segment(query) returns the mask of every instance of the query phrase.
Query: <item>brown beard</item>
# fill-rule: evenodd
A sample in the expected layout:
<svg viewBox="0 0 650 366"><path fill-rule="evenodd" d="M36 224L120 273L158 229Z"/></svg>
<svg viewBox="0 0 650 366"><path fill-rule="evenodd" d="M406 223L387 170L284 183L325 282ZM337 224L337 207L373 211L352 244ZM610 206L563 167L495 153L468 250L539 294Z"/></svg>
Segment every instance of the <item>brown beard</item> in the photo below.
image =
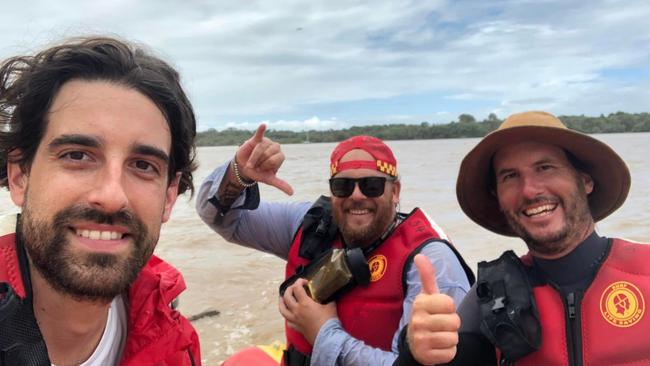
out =
<svg viewBox="0 0 650 366"><path fill-rule="evenodd" d="M389 199L388 205L373 207L368 207L360 202L348 205L342 210L358 209L365 208L376 215L373 221L366 226L361 228L353 229L349 226L343 217L344 213L340 213L341 210L332 209L334 221L337 225L346 244L350 247L365 247L371 244L381 236L395 218L395 213Z"/></svg>
<svg viewBox="0 0 650 366"><path fill-rule="evenodd" d="M530 250L537 253L550 256L558 254L562 252L577 240L580 240L581 236L584 232L583 228L587 226L592 218L588 203L587 195L584 187L580 182L578 177L576 177L576 187L570 195L571 199L569 203L561 199L559 203L564 207L565 217L565 226L560 230L544 237L534 237L517 219L517 214L509 211L503 211L504 215L513 231L521 238L525 241ZM523 204L534 204L536 200L532 200Z"/></svg>
<svg viewBox="0 0 650 366"><path fill-rule="evenodd" d="M34 219L30 205L26 203L20 218L19 233L34 267L56 291L69 295L78 300L108 302L118 295L126 291L153 253L157 237L151 237L145 225L129 211L124 210L114 213L108 214L86 206L78 205L68 207L57 213L51 222ZM71 251L66 236L70 235L72 223L80 221L88 221L100 224L117 224L128 227L132 242L132 246L125 258L109 253L98 253L78 254Z"/></svg>

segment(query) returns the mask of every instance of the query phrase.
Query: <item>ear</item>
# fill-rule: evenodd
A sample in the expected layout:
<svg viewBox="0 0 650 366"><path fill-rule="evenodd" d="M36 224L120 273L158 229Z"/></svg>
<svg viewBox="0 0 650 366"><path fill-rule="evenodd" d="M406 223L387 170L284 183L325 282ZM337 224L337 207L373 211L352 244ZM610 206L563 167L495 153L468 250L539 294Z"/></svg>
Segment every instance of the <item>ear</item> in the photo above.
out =
<svg viewBox="0 0 650 366"><path fill-rule="evenodd" d="M399 203L399 198L401 187L401 183L398 179L398 181L395 181L392 185L392 202L395 206L396 205Z"/></svg>
<svg viewBox="0 0 650 366"><path fill-rule="evenodd" d="M594 186L594 182L592 178L589 174L581 172L579 172L579 175L585 189L586 194L589 195L593 190Z"/></svg>
<svg viewBox="0 0 650 366"><path fill-rule="evenodd" d="M175 203L178 196L178 189L181 176L181 172L178 172L171 182L167 188L166 193L164 209L162 219L163 224L168 221L170 217L172 209Z"/></svg>
<svg viewBox="0 0 650 366"><path fill-rule="evenodd" d="M25 200L25 196L27 191L29 176L18 163L13 163L10 161L15 161L18 156L20 156L20 151L15 150L9 153L9 161L7 164L7 174L8 186L12 201L18 206L22 207Z"/></svg>

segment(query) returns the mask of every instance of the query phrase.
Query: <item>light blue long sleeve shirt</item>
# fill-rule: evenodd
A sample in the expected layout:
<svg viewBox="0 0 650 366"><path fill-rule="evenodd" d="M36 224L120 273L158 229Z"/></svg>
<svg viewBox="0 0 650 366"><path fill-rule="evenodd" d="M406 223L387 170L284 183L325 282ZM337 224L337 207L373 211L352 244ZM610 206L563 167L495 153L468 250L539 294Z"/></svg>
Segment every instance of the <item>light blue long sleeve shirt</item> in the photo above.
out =
<svg viewBox="0 0 650 366"><path fill-rule="evenodd" d="M272 203L260 201L258 195L250 189L246 189L227 212L221 212L208 200L215 196L228 166L226 163L216 169L204 180L197 195L196 208L202 220L225 239L240 245L270 253L287 260L293 237L300 225L305 214L312 204L308 202L296 203L276 202ZM413 302L421 290L421 281L416 268L411 262L407 267L406 283L407 289L403 307L404 311L392 340L391 352L372 347L353 337L342 328L341 322L337 318L329 319L320 329L314 343L311 358L311 366L339 365L343 366L382 365L392 365L397 356L397 344L400 332L410 319ZM444 243L434 241L424 246L420 253L425 255L436 268L436 278L440 292L449 295L458 306L470 287L462 266L450 248ZM440 229L439 234L444 235Z"/></svg>

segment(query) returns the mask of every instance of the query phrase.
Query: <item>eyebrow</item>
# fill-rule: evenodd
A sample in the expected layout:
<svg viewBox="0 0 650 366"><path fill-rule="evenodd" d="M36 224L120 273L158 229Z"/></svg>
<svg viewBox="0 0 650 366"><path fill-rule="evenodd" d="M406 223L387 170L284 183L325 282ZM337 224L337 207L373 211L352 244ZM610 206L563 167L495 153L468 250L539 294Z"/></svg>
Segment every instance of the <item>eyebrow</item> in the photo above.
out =
<svg viewBox="0 0 650 366"><path fill-rule="evenodd" d="M132 147L132 151L136 153L141 155L152 156L161 160L165 163L169 164L170 159L169 155L162 150L156 147L149 145L140 144L136 144Z"/></svg>
<svg viewBox="0 0 650 366"><path fill-rule="evenodd" d="M498 178L507 173L513 172L516 170L512 168L502 168L504 169L500 169L497 173L496 171L495 176Z"/></svg>
<svg viewBox="0 0 650 366"><path fill-rule="evenodd" d="M93 137L87 135L73 134L64 134L52 140L48 145L48 150L52 151L59 147L66 145L77 145L96 148L102 145L99 140Z"/></svg>
<svg viewBox="0 0 650 366"><path fill-rule="evenodd" d="M541 159L540 159L534 163L534 165L538 165L551 163L555 163L559 160L558 159L554 159L550 157L545 157Z"/></svg>
<svg viewBox="0 0 650 366"><path fill-rule="evenodd" d="M545 164L557 164L557 159L554 159L550 157L544 157L532 163L532 166L537 166ZM499 177L506 173L509 173L514 171L517 169L511 168L503 168L496 172L496 176Z"/></svg>
<svg viewBox="0 0 650 366"><path fill-rule="evenodd" d="M96 148L101 147L102 143L100 139L91 136L78 134L64 134L52 140L48 145L48 150L53 151L59 147L67 145L75 145ZM164 163L169 164L170 158L168 154L162 150L151 145L141 144L133 144L131 148L132 152L140 155L151 156L162 160Z"/></svg>

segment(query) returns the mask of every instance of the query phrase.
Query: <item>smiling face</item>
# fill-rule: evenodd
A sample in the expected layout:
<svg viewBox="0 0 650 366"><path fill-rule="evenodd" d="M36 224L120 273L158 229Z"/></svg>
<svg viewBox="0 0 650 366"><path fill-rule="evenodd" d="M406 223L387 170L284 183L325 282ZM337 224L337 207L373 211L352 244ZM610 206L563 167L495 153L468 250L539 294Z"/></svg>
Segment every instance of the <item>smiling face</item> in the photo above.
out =
<svg viewBox="0 0 650 366"><path fill-rule="evenodd" d="M575 169L569 161L564 151L556 146L529 141L516 144L501 149L494 155L493 166L496 178L496 194L502 211L515 233L523 239L534 254L546 258L557 258L569 253L593 231L594 223L589 209L587 196L593 191L593 182L590 176Z"/></svg>
<svg viewBox="0 0 650 366"><path fill-rule="evenodd" d="M343 198L332 196L331 200L333 217L347 245L354 247L363 247L370 244L380 237L383 232L387 229L395 217L396 213L396 206L399 201L400 182L387 180L383 195L371 198L364 195L357 184L349 197ZM389 176L376 170L368 169L349 169L336 174L336 178L356 178L376 176L390 178ZM350 151L341 158L340 162L356 160L366 160L374 162L374 158L365 151L357 149Z"/></svg>
<svg viewBox="0 0 650 366"><path fill-rule="evenodd" d="M168 182L168 162L171 145L171 137L166 119L154 103L141 93L118 84L102 81L85 81L73 80L64 84L54 99L47 116L47 127L28 171L22 171L17 164L8 164L10 191L13 201L22 208L20 231L29 256L37 271L55 290L83 299L109 300L127 289L151 255L157 242L161 224L167 220L177 196L178 178Z"/></svg>

